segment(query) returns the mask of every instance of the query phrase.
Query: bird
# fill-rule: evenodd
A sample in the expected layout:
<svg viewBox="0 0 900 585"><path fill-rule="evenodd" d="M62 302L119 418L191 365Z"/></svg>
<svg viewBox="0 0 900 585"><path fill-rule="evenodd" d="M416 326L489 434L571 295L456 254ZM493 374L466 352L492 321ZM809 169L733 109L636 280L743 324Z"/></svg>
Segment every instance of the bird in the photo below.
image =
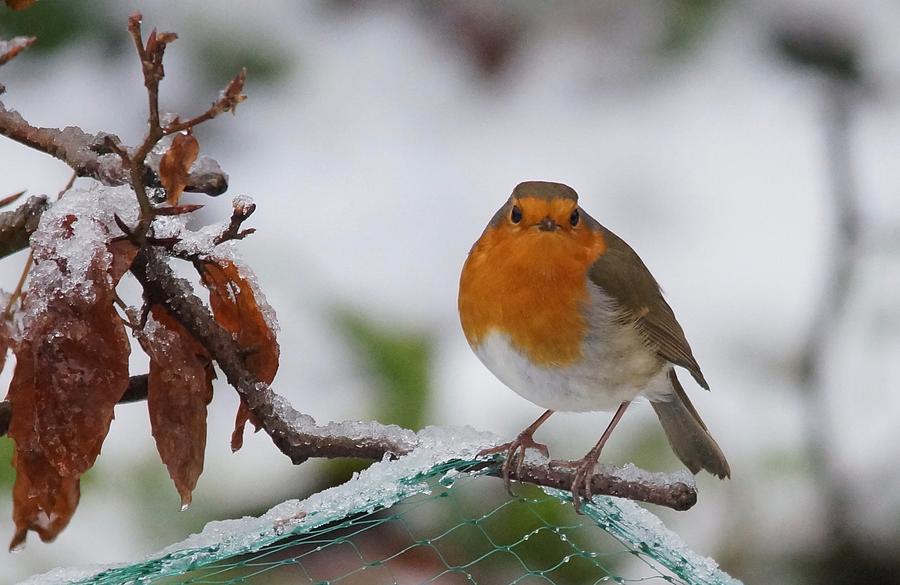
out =
<svg viewBox="0 0 900 585"><path fill-rule="evenodd" d="M658 284L640 257L627 243L580 208L576 191L563 183L530 180L517 185L470 250L460 276L458 307L463 333L477 357L504 385L546 411L512 441L483 451L480 455L506 453L501 472L509 490L512 465L520 476L527 449L535 449L549 459L549 447L534 440L534 433L555 412L616 411L597 444L581 459L563 463L574 470L571 491L576 511L582 512L582 495L591 500L591 479L605 443L632 401L641 396L649 400L675 454L694 475L702 469L722 479L730 477L730 465L687 395L676 374L676 367L686 370L703 389L710 389L681 327Z"/></svg>

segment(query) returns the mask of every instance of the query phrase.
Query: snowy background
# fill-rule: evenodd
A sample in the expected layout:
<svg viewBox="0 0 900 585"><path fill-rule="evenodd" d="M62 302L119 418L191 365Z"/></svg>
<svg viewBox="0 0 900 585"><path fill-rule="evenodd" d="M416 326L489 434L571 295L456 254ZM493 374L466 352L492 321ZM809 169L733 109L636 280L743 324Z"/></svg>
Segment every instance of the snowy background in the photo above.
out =
<svg viewBox="0 0 900 585"><path fill-rule="evenodd" d="M700 501L689 513L654 510L692 546L747 582L801 582L843 557L863 582L876 583L900 544L900 474L896 465L900 435L900 309L900 165L900 36L900 6L890 1L632 2L458 2L114 2L65 3L45 0L37 6L67 23L46 27L48 42L0 69L4 102L38 125L112 131L133 144L142 132L146 94L123 25L134 8L144 12L146 29L175 30L182 38L167 51L162 108L189 114L202 110L241 65L248 65L248 101L230 115L199 129L202 152L216 158L231 177L229 193L216 201L189 194L184 201L208 203L202 221L227 217L230 197L248 193L259 205L251 223L259 232L241 245L280 319L282 358L276 389L318 420L373 418L389 409L411 424L467 424L512 436L540 413L491 377L465 344L455 311L458 274L468 249L516 183L529 179L563 181L579 191L583 208L634 246L665 289L713 389L686 388L732 464L731 482L699 476ZM155 455L144 405L120 406L101 457L83 483L81 504L69 528L50 546L32 537L25 552L0 556L0 582L11 582L57 566L136 559L198 530L209 520L259 512L328 484L342 470L317 461L293 468L264 435L248 437L243 450L232 456L227 445L237 398L221 384L211 407L207 461L189 512L180 513L176 491ZM861 74L852 121L852 163L862 210L863 242L846 314L829 332L824 354L826 406L816 424L826 429L827 477L807 457L809 398L800 388L799 362L812 321L828 289L837 228L826 155L826 82L822 74L791 60L774 40L796 28L853 46ZM416 350L427 399L420 413L403 413L367 357L366 344L383 337ZM630 411L603 460L673 470L679 466L647 404ZM65 165L4 139L0 141L0 192L57 193L70 176ZM556 456L580 457L606 428L608 414L555 415L541 432ZM837 543L829 530L827 484L847 492L852 522ZM0 286L12 290L25 259L21 254L0 262ZM12 469L0 460L0 518L9 518ZM0 33L24 25L0 8ZM2 520L0 540L12 536L12 521ZM11 442L3 437L0 448L7 460ZM147 367L136 354L134 372Z"/></svg>

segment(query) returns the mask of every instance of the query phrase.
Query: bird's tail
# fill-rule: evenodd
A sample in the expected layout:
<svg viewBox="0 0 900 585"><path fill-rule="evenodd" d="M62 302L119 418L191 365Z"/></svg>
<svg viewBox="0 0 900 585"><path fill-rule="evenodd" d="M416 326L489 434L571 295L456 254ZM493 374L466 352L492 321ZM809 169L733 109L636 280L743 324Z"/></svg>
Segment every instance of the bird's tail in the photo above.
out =
<svg viewBox="0 0 900 585"><path fill-rule="evenodd" d="M675 393L669 401L651 403L666 434L673 451L692 473L696 474L702 469L723 479L730 476L730 468L720 448L709 432L678 380L674 370L670 370L669 375Z"/></svg>

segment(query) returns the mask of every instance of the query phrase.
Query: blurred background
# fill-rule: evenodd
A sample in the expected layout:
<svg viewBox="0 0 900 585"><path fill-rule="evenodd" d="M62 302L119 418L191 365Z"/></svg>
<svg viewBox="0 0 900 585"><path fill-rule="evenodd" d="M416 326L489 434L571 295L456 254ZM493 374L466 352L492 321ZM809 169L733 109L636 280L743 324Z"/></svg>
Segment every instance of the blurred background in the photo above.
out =
<svg viewBox="0 0 900 585"><path fill-rule="evenodd" d="M249 194L259 205L251 223L259 232L240 244L281 320L282 365L274 387L318 420L374 418L407 426L466 424L512 437L541 412L496 381L471 353L460 331L456 310L457 278L468 249L518 181L563 181L579 191L584 209L635 247L665 289L713 389L686 388L731 462L730 482L698 475L699 504L683 513L650 507L695 550L714 557L726 571L750 583L900 583L900 391L900 164L900 4L886 0L512 2L192 1L42 1L22 13L0 8L0 37L34 33L39 43L0 70L4 102L38 125L111 131L133 144L143 133L146 97L124 23L134 9L143 11L145 25L181 35L167 53L161 107L187 115L200 113L241 66L248 67L248 99L236 113L202 126L197 132L202 152L216 158L232 179L228 194L214 201L190 193L184 201L205 203L199 222L219 221L230 213L230 196ZM133 560L197 531L209 520L258 514L286 498L298 498L348 478L358 463L313 461L294 468L264 434L248 437L242 451L230 454L229 436L237 403L234 391L220 383L212 405L205 472L186 513L155 451L144 404L120 406L98 465L83 478L81 504L69 528L50 546L31 538L24 552L0 555L0 582L12 582L56 566ZM680 467L647 403L630 411L603 454L605 461L670 471ZM0 139L0 192L58 193L70 175L62 162ZM539 433L557 457L580 457L605 429L609 414L555 415ZM11 537L11 440L0 437L0 541ZM0 285L11 291L26 260L22 253L0 262ZM134 372L147 367L136 349Z"/></svg>

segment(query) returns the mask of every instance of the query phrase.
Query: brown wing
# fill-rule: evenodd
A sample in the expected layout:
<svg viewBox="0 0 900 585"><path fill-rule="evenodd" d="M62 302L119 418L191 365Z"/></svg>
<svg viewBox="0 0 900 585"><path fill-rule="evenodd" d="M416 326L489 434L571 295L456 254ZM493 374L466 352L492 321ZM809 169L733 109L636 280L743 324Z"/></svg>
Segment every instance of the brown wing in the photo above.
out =
<svg viewBox="0 0 900 585"><path fill-rule="evenodd" d="M635 251L619 237L594 221L595 227L602 232L607 244L607 251L590 267L589 274L591 281L603 289L634 321L635 326L645 335L649 343L655 347L660 357L689 371L698 383L705 389L709 388L682 330L671 308L663 297L659 285Z"/></svg>

